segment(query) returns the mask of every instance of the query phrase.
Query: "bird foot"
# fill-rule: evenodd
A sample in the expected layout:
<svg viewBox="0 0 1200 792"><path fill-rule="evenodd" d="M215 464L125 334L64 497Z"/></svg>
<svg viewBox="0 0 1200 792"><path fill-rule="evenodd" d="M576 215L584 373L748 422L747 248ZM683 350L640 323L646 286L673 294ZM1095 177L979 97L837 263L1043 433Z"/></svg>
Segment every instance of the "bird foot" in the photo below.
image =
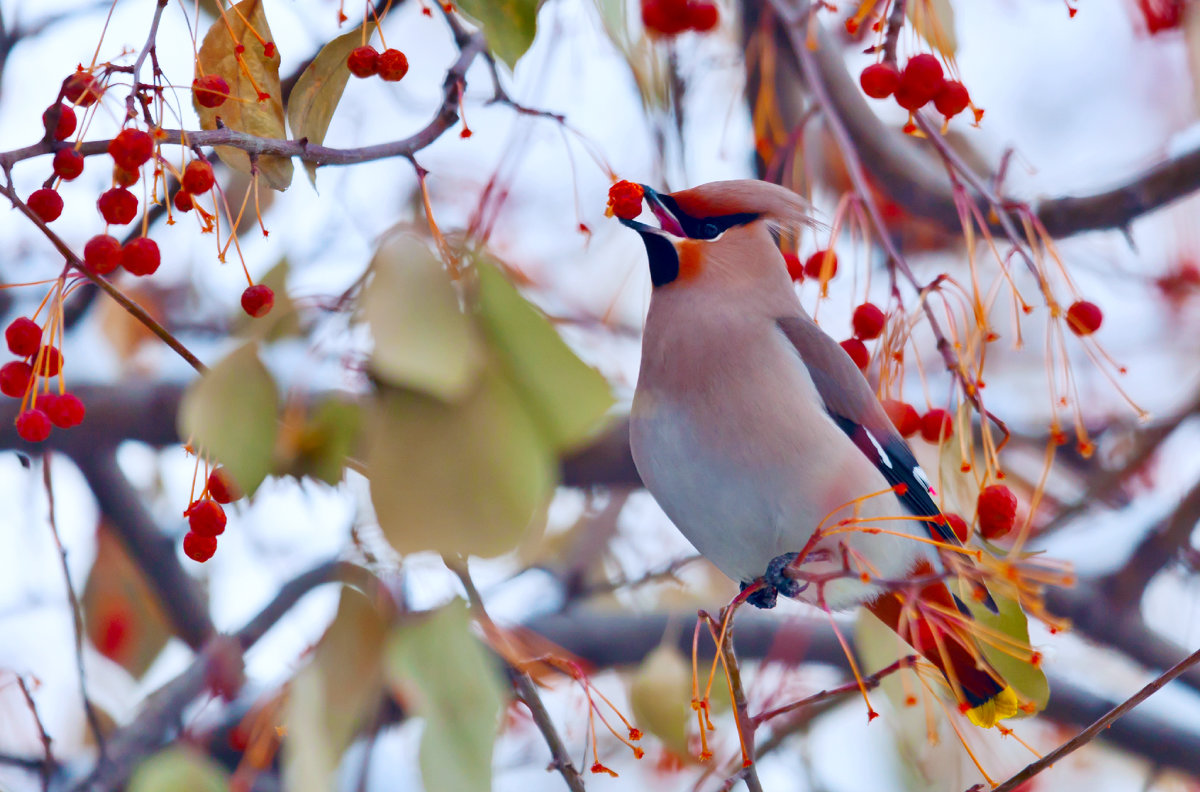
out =
<svg viewBox="0 0 1200 792"><path fill-rule="evenodd" d="M784 574L784 570L799 556L796 552L783 554L772 559L768 564L764 575L755 582L762 582L762 587L748 597L745 601L760 609L771 609L775 607L779 595L795 599L809 584L802 584ZM741 583L741 590L748 588L753 583Z"/></svg>

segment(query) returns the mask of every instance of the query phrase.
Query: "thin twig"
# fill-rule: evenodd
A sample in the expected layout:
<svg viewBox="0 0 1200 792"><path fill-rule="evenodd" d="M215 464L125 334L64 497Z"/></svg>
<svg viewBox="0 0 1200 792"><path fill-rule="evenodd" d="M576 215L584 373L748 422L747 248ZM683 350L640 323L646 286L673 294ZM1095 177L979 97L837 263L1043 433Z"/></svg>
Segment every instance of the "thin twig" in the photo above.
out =
<svg viewBox="0 0 1200 792"><path fill-rule="evenodd" d="M741 725L739 732L743 754L743 767L734 777L745 782L749 792L763 792L762 784L757 774L755 744L755 734L757 723L749 714L748 703L741 678L740 667L735 648L735 635L733 614L724 612L734 605L722 610L720 623L724 624L728 618L721 650L725 669L733 697L734 715Z"/></svg>
<svg viewBox="0 0 1200 792"><path fill-rule="evenodd" d="M44 752L44 759L40 771L42 779L42 788L48 792L53 770L56 765L52 750L52 740L44 725L25 679L18 675L17 682L37 727Z"/></svg>
<svg viewBox="0 0 1200 792"><path fill-rule="evenodd" d="M141 86L140 77L140 70L148 54L155 48L157 33L163 13L168 4L168 0L157 0L156 6L147 38L132 67L132 87L130 93L126 99L126 110L127 118L134 118L136 114L135 104L137 95Z"/></svg>
<svg viewBox="0 0 1200 792"><path fill-rule="evenodd" d="M521 700L529 710L551 752L554 768L558 770L571 792L582 792L585 788L581 774L573 763L560 736L549 715L533 681L528 674L510 665L508 670ZM446 566L458 577L464 588L472 611L488 631L496 629L487 613L484 603L468 571L466 560L442 556Z"/></svg>
<svg viewBox="0 0 1200 792"><path fill-rule="evenodd" d="M909 655L858 681L854 681L832 688L823 690L792 703L759 713L751 718L756 725L764 723L782 715L848 694L856 694L863 690L872 690L879 686L886 677L900 670L912 667L918 659L915 655Z"/></svg>
<svg viewBox="0 0 1200 792"><path fill-rule="evenodd" d="M98 715L89 696L84 663L83 648L83 619L82 608L71 580L67 559L67 554L58 530L51 472L52 454L47 454L42 458L43 482L48 504L48 522L59 555L72 618L75 656L81 696L87 720L96 742L101 762L105 760L105 740L101 729Z"/></svg>
<svg viewBox="0 0 1200 792"><path fill-rule="evenodd" d="M892 8L887 23L887 30L883 46L883 62L897 67L897 50L899 37L905 22L906 0L893 0Z"/></svg>
<svg viewBox="0 0 1200 792"><path fill-rule="evenodd" d="M1023 783L1052 765L1057 761L1090 742L1103 732L1110 724L1128 712L1192 666L1200 661L1200 650L1197 650L1156 679L1144 687L1136 694L1111 710L1105 715L1058 748L1034 762L995 788L991 792L1011 792Z"/></svg>

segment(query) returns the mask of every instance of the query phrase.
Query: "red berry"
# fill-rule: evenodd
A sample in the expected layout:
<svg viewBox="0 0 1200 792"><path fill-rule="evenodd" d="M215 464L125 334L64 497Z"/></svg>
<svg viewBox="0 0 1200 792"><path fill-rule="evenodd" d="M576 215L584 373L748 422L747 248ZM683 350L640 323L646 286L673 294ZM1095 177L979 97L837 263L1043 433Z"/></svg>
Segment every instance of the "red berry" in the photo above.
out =
<svg viewBox="0 0 1200 792"><path fill-rule="evenodd" d="M1145 20L1148 34L1154 35L1164 30L1176 29L1182 25L1185 0L1137 0L1137 4Z"/></svg>
<svg viewBox="0 0 1200 792"><path fill-rule="evenodd" d="M26 317L19 317L12 321L5 331L5 337L9 350L19 357L27 357L36 353L40 345L42 329L37 323Z"/></svg>
<svg viewBox="0 0 1200 792"><path fill-rule="evenodd" d="M807 259L804 269L805 275L813 279L831 280L837 273L837 255L831 250L821 250L813 254ZM823 271L827 271L827 276L822 278ZM828 263L825 262L828 256Z"/></svg>
<svg viewBox="0 0 1200 792"><path fill-rule="evenodd" d="M73 149L67 148L56 152L53 158L52 167L55 174L67 181L75 179L82 173L84 166L84 158Z"/></svg>
<svg viewBox="0 0 1200 792"><path fill-rule="evenodd" d="M29 409L20 413L16 420L16 429L19 436L28 442L40 442L45 440L49 437L51 430L51 421L41 409Z"/></svg>
<svg viewBox="0 0 1200 792"><path fill-rule="evenodd" d="M711 2L692 2L687 5L687 26L697 32L707 32L717 27L719 23L719 12L717 6Z"/></svg>
<svg viewBox="0 0 1200 792"><path fill-rule="evenodd" d="M608 193L608 206L616 217L623 219L633 219L641 214L644 191L641 185L622 179L611 186Z"/></svg>
<svg viewBox="0 0 1200 792"><path fill-rule="evenodd" d="M985 539L992 540L1002 537L1011 531L1015 523L1017 507L1017 498L1006 485L990 485L981 491L977 500L977 513L980 532Z"/></svg>
<svg viewBox="0 0 1200 792"><path fill-rule="evenodd" d="M227 504L241 497L241 493L235 482L224 467L218 467L211 472L207 480L207 487L209 496L218 503Z"/></svg>
<svg viewBox="0 0 1200 792"><path fill-rule="evenodd" d="M969 93L964 85L958 81L950 80L945 82L943 86L934 98L935 109L947 118L953 117L967 108L970 103Z"/></svg>
<svg viewBox="0 0 1200 792"><path fill-rule="evenodd" d="M889 97L896 91L900 84L901 76L896 67L888 63L876 63L865 68L860 76L860 84L865 94L871 98L882 99Z"/></svg>
<svg viewBox="0 0 1200 792"><path fill-rule="evenodd" d="M131 171L114 165L113 170L113 179L115 184L120 187L130 187L137 183L140 177L140 173L137 169Z"/></svg>
<svg viewBox="0 0 1200 792"><path fill-rule="evenodd" d="M63 207L63 200L56 191L46 188L42 188L33 192L27 201L29 207L44 223L49 223L57 219L61 214Z"/></svg>
<svg viewBox="0 0 1200 792"><path fill-rule="evenodd" d="M48 108L43 114L43 123L48 132L52 131L52 135L55 140L65 140L71 136L77 127L77 117L72 107L59 103ZM54 123L54 127L51 131L51 117L57 109L58 113L57 119Z"/></svg>
<svg viewBox="0 0 1200 792"><path fill-rule="evenodd" d="M33 369L29 363L22 361L12 361L0 367L0 393L10 397L19 398L23 396L28 388L33 374Z"/></svg>
<svg viewBox="0 0 1200 792"><path fill-rule="evenodd" d="M84 251L84 262L86 267L95 274L105 275L111 273L120 265L122 251L120 242L115 238L109 235L96 235L85 244Z"/></svg>
<svg viewBox="0 0 1200 792"><path fill-rule="evenodd" d="M161 260L158 244L148 237L139 237L128 242L122 250L121 261L122 266L130 273L137 276L145 276L153 274L159 267Z"/></svg>
<svg viewBox="0 0 1200 792"><path fill-rule="evenodd" d="M1067 312L1067 318L1070 329L1078 336L1087 336L1098 330L1102 323L1103 317L1101 309L1093 303L1083 300L1072 303Z"/></svg>
<svg viewBox="0 0 1200 792"><path fill-rule="evenodd" d="M124 225L133 221L137 214L138 206L138 199L128 190L123 187L114 187L102 193L97 202L98 209L107 223L117 225Z"/></svg>
<svg viewBox="0 0 1200 792"><path fill-rule="evenodd" d="M651 35L673 36L682 32L689 27L688 9L686 0L642 0L641 14L644 27Z"/></svg>
<svg viewBox="0 0 1200 792"><path fill-rule="evenodd" d="M185 168L181 177L181 182L183 189L192 194L197 195L208 191L215 185L215 178L211 164L203 160L192 160Z"/></svg>
<svg viewBox="0 0 1200 792"><path fill-rule="evenodd" d="M379 62L379 53L373 46L365 45L352 50L347 59L347 67L352 74L359 78L366 78L378 74Z"/></svg>
<svg viewBox="0 0 1200 792"><path fill-rule="evenodd" d="M273 306L274 300L274 294L271 288L263 284L259 284L248 287L241 296L241 304L245 312L252 317L258 318L267 314Z"/></svg>
<svg viewBox="0 0 1200 792"><path fill-rule="evenodd" d="M804 263L793 253L784 253L783 256L787 269L789 275L793 281L802 281L804 277Z"/></svg>
<svg viewBox="0 0 1200 792"><path fill-rule="evenodd" d="M53 397L43 402L44 396L39 400L39 404L54 425L65 430L81 424L86 414L86 410L81 400L73 394L68 392L60 395L56 394L46 394Z"/></svg>
<svg viewBox="0 0 1200 792"><path fill-rule="evenodd" d="M856 337L863 340L871 340L877 338L881 333L886 321L886 317L883 311L870 302L859 305L855 310L852 317L852 326Z"/></svg>
<svg viewBox="0 0 1200 792"><path fill-rule="evenodd" d="M225 79L215 74L209 74L193 81L193 94L196 103L205 108L216 108L223 104L229 96L229 86Z"/></svg>
<svg viewBox="0 0 1200 792"><path fill-rule="evenodd" d="M951 513L943 514L943 524L948 523L956 538L962 543L966 543L969 537L969 527L964 519L957 514Z"/></svg>
<svg viewBox="0 0 1200 792"><path fill-rule="evenodd" d="M378 74L384 81L399 81L406 75L409 69L408 61L404 53L396 49L389 48L380 54L378 62Z"/></svg>
<svg viewBox="0 0 1200 792"><path fill-rule="evenodd" d="M921 419L921 435L929 443L936 444L949 439L953 434L953 419L949 412L943 409L937 408L928 411Z"/></svg>
<svg viewBox="0 0 1200 792"><path fill-rule="evenodd" d="M64 80L62 88L64 98L68 101L81 106L89 106L98 101L104 90L93 75L81 70L75 72Z"/></svg>
<svg viewBox="0 0 1200 792"><path fill-rule="evenodd" d="M227 520L224 510L221 505L214 500L207 498L192 503L186 513L191 531L201 536L215 537L224 532Z"/></svg>
<svg viewBox="0 0 1200 792"><path fill-rule="evenodd" d="M840 342L841 347L845 350L858 368L865 371L869 364L870 359L870 355L864 344L858 338L851 338Z"/></svg>
<svg viewBox="0 0 1200 792"><path fill-rule="evenodd" d="M194 207L192 195L185 190L181 189L175 193L172 202L177 211L185 213L191 211Z"/></svg>
<svg viewBox="0 0 1200 792"><path fill-rule="evenodd" d="M183 551L191 559L199 563L204 563L214 555L217 547L217 540L215 536L205 536L189 531L183 539Z"/></svg>
<svg viewBox="0 0 1200 792"><path fill-rule="evenodd" d="M907 63L901 76L900 84L896 91L897 102L906 109L914 111L925 105L935 97L942 88L945 81L941 64L935 56L926 53L914 56Z"/></svg>
<svg viewBox="0 0 1200 792"><path fill-rule="evenodd" d="M40 374L45 377L52 377L57 375L61 370L63 362L63 357L61 353L56 347L46 346L41 349L41 361L39 369Z"/></svg>
<svg viewBox="0 0 1200 792"><path fill-rule="evenodd" d="M915 434L921 427L921 419L915 408L909 404L898 400L886 399L881 402L885 412L902 437L908 438Z"/></svg>
<svg viewBox="0 0 1200 792"><path fill-rule="evenodd" d="M135 171L152 157L154 152L154 145L153 138L147 133L141 130L133 128L122 129L109 143L108 152L118 167L128 171Z"/></svg>

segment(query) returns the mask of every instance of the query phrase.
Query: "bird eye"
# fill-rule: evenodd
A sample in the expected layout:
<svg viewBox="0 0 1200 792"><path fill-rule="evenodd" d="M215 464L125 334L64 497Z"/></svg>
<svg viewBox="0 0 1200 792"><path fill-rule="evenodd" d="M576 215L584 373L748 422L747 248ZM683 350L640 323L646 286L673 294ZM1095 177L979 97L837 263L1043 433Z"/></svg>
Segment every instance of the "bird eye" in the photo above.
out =
<svg viewBox="0 0 1200 792"><path fill-rule="evenodd" d="M720 230L716 224L712 223L705 223L702 229L703 237L706 238L714 238L719 234Z"/></svg>

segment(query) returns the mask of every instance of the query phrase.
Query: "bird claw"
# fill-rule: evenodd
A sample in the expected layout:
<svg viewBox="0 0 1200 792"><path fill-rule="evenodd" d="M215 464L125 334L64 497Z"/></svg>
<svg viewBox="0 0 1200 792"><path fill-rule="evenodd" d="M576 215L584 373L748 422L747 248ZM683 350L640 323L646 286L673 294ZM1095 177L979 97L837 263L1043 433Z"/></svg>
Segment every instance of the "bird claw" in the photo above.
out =
<svg viewBox="0 0 1200 792"><path fill-rule="evenodd" d="M779 555L770 561L764 575L757 581L762 583L762 587L747 598L746 602L760 609L771 609L775 607L779 595L790 598L795 598L807 588L808 583L801 584L783 573L800 554L792 552ZM753 583L742 583L740 587L743 591Z"/></svg>

